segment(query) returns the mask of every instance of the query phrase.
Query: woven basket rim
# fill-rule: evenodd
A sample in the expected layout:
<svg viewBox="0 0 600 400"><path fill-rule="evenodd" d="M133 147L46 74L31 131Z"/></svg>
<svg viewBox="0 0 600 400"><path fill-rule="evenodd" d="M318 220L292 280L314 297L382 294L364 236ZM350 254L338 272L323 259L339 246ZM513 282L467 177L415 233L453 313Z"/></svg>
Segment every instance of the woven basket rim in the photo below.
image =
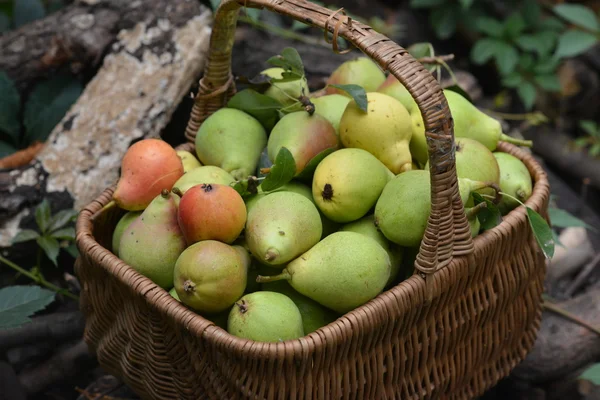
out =
<svg viewBox="0 0 600 400"><path fill-rule="evenodd" d="M340 338L326 333L332 329L347 330L355 321L368 316L370 307L385 307L384 298L391 297L399 304L401 299L408 300L403 302L405 306L412 307L423 304L426 300L427 284L421 276L415 274L392 287L380 293L377 297L345 314L329 324L300 338L278 342L259 342L234 336L197 313L177 301L169 293L138 272L96 241L92 233L94 217L106 211L106 206L115 187L115 184L105 190L101 195L82 210L78 216L76 242L82 255L94 258L110 274L146 300L153 307L187 329L194 335L202 336L212 345L219 346L234 345L242 355L251 353L254 358L288 357L295 352L288 348L301 348L307 357L321 341L321 335L327 336L327 345L336 345ZM541 210L550 193L548 178L542 167L531 154L509 143L500 142L497 150L511 154L522 160L530 172L533 182L532 195L524 204L537 212ZM474 238L475 252L500 235L510 235L511 228L527 218L527 213L524 207L518 207L503 217L503 221L493 229L485 231ZM443 292L444 284L453 283L448 275L455 274L458 268L467 269L467 256L457 257L446 267L426 277L433 280L434 296ZM252 349L257 346L261 347L260 352Z"/></svg>

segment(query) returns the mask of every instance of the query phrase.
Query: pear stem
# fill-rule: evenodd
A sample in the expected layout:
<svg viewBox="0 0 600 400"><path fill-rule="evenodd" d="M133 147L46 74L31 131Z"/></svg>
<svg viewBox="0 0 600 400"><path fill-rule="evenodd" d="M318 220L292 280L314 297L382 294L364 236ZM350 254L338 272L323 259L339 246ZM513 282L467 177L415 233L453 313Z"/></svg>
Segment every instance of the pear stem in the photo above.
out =
<svg viewBox="0 0 600 400"><path fill-rule="evenodd" d="M516 197L520 199L518 200L525 201L526 199L526 194L522 189L518 189L516 192Z"/></svg>
<svg viewBox="0 0 600 400"><path fill-rule="evenodd" d="M503 133L500 136L500 140L503 141L516 145L521 146L528 147L532 147L534 143L530 140L524 140L516 138L514 138Z"/></svg>
<svg viewBox="0 0 600 400"><path fill-rule="evenodd" d="M466 215L469 220L477 216L480 211L485 208L487 208L487 203L483 202L482 202L466 210Z"/></svg>
<svg viewBox="0 0 600 400"><path fill-rule="evenodd" d="M261 168L260 171L261 174L266 174L270 173L271 169L272 168L266 167L268 168Z"/></svg>
<svg viewBox="0 0 600 400"><path fill-rule="evenodd" d="M258 283L265 283L277 281L282 280L289 280L291 279L291 275L288 271L284 269L280 274L272 276L266 276L258 275L256 279L257 284Z"/></svg>
<svg viewBox="0 0 600 400"><path fill-rule="evenodd" d="M492 201L495 204L499 204L502 198L500 186L497 183L489 181L485 182L481 181L474 181L470 180L474 185L474 186L471 191L474 191L486 188L492 188L495 192L495 196Z"/></svg>
<svg viewBox="0 0 600 400"><path fill-rule="evenodd" d="M173 187L171 190L171 192L180 197L183 197L183 194L181 190L177 187Z"/></svg>
<svg viewBox="0 0 600 400"><path fill-rule="evenodd" d="M273 249L269 248L271 249L268 249L265 255L265 261L270 262L271 262L278 258L279 257L279 253L277 250Z"/></svg>

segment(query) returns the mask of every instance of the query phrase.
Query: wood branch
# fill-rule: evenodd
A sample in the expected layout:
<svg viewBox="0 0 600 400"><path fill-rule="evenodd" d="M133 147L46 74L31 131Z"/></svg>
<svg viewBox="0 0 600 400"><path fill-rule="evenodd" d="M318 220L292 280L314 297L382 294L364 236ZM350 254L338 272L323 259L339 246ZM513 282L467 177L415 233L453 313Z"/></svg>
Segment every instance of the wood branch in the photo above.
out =
<svg viewBox="0 0 600 400"><path fill-rule="evenodd" d="M94 363L94 358L89 351L87 345L82 339L74 344L62 348L50 359L30 369L22 371L17 378L28 395L36 394L56 383L72 377L78 373L83 368L87 368Z"/></svg>
<svg viewBox="0 0 600 400"><path fill-rule="evenodd" d="M85 322L81 312L80 311L68 312L54 313L33 318L31 322L16 328L0 330L0 352L15 346L21 346L45 340L52 340L59 341L74 338L82 335Z"/></svg>
<svg viewBox="0 0 600 400"><path fill-rule="evenodd" d="M515 368L513 374L520 379L535 383L541 383L555 380L567 375L571 372L596 360L600 357L600 335L580 325L552 312L544 311L541 325L535 345L524 361ZM557 304L561 308L594 326L600 326L600 283L599 281L582 294L570 300Z"/></svg>
<svg viewBox="0 0 600 400"><path fill-rule="evenodd" d="M37 79L48 75L61 66L68 65L73 71L79 71L85 66L95 69L100 63L110 44L116 40L120 31L132 29L138 23L148 23L156 25L155 16L164 16L168 14L167 10L172 2L160 0L140 1L118 0L80 0L46 17L0 36L0 70L4 70L16 82L19 89L25 90ZM183 26L191 15L197 14L197 3L192 1L180 1L177 5L181 12L172 13L173 18L169 18L169 23L176 28Z"/></svg>
<svg viewBox="0 0 600 400"><path fill-rule="evenodd" d="M86 205L117 180L122 157L127 149L134 141L147 137L158 137L170 120L177 107L201 74L206 59L212 19L210 10L196 1L184 0L150 0L152 1L127 3L138 7L164 11L149 16L130 30L119 32L119 41L111 46L111 53L104 58L102 67L86 87L82 95L52 132L44 148L30 165L5 172L0 171L0 247L10 247L10 239L32 219L34 207L44 198L49 198L53 212L59 209L72 207L77 210Z"/></svg>

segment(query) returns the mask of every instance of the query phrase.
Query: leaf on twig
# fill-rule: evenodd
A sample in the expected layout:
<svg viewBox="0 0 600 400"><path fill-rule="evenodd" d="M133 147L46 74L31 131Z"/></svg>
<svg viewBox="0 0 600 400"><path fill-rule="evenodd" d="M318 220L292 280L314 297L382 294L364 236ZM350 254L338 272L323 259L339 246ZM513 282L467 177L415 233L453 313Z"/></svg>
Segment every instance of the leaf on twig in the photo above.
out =
<svg viewBox="0 0 600 400"><path fill-rule="evenodd" d="M526 207L528 219L535 238L546 258L550 259L554 256L555 244L552 230L544 218L539 214L529 207Z"/></svg>
<svg viewBox="0 0 600 400"><path fill-rule="evenodd" d="M55 292L36 286L9 286L4 288L0 289L0 329L14 328L22 325L31 322L30 316L43 309L54 300Z"/></svg>
<svg viewBox="0 0 600 400"><path fill-rule="evenodd" d="M296 171L296 166L294 158L290 151L286 147L282 147L279 151L275 160L275 162L271 168L269 173L265 178L261 185L263 192L266 192L274 190L286 184L294 178Z"/></svg>
<svg viewBox="0 0 600 400"><path fill-rule="evenodd" d="M272 82L281 82L298 79L302 78L305 74L303 63L297 50L292 47L285 47L280 55L274 56L268 59L267 63L276 67L282 68L286 71L282 73L282 78L277 79L273 78Z"/></svg>
<svg viewBox="0 0 600 400"><path fill-rule="evenodd" d="M486 202L486 208L481 209L478 213L477 216L483 230L489 230L500 224L502 221L502 216L499 210L495 204L489 199L485 198L480 194L476 192L473 192L472 195L474 199L474 206L482 202Z"/></svg>
<svg viewBox="0 0 600 400"><path fill-rule="evenodd" d="M339 84L332 84L328 86L337 88L346 92L352 97L358 106L362 111L367 112L367 108L368 104L367 95L365 89L359 85L353 84L337 85Z"/></svg>
<svg viewBox="0 0 600 400"><path fill-rule="evenodd" d="M237 109L245 112L257 119L267 131L270 131L279 119L279 111L283 106L279 101L273 98L257 92L252 89L244 89L233 96L228 102L227 107Z"/></svg>
<svg viewBox="0 0 600 400"><path fill-rule="evenodd" d="M28 241L33 240L40 236L39 233L33 230L29 229L23 229L13 237L12 242L14 244Z"/></svg>
<svg viewBox="0 0 600 400"><path fill-rule="evenodd" d="M47 199L43 199L43 200L36 208L35 212L35 216L36 222L39 228L42 233L46 232L47 229L50 222L51 216L51 212L50 205Z"/></svg>
<svg viewBox="0 0 600 400"><path fill-rule="evenodd" d="M54 237L48 236L39 236L36 240L38 244L44 251L48 258L52 261L55 266L57 266L57 258L59 253L60 247L58 241Z"/></svg>

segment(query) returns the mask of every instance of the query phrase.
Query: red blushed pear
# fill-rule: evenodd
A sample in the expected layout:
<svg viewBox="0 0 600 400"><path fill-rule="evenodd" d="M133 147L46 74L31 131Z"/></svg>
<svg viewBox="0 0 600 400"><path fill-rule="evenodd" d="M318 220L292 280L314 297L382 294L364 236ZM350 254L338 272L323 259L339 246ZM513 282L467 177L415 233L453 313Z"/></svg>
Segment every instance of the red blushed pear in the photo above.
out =
<svg viewBox="0 0 600 400"><path fill-rule="evenodd" d="M351 84L355 84L361 86L368 92L375 91L386 79L385 74L373 60L365 56L361 56L343 63L330 75L327 81L326 94L340 94L350 96L347 92L328 85L336 84L340 85Z"/></svg>
<svg viewBox="0 0 600 400"><path fill-rule="evenodd" d="M112 198L120 208L131 211L144 210L164 189L170 190L175 182L185 173L182 161L173 147L161 139L148 138L137 142L126 151L121 163L121 174Z"/></svg>
<svg viewBox="0 0 600 400"><path fill-rule="evenodd" d="M315 113L311 115L305 111L299 111L288 114L281 118L273 128L268 139L267 150L269 158L274 163L281 148L285 147L290 151L294 158L296 165L296 177L300 174L306 166L315 156L324 151L330 149L336 150L338 147L338 137L335 129L331 123L324 117Z"/></svg>
<svg viewBox="0 0 600 400"><path fill-rule="evenodd" d="M239 193L230 186L218 184L200 184L189 188L183 195L176 186L172 191L182 196L180 202L178 210L178 222L188 245L205 240L215 240L230 244L238 238L244 228L247 217L247 212L245 204Z"/></svg>

